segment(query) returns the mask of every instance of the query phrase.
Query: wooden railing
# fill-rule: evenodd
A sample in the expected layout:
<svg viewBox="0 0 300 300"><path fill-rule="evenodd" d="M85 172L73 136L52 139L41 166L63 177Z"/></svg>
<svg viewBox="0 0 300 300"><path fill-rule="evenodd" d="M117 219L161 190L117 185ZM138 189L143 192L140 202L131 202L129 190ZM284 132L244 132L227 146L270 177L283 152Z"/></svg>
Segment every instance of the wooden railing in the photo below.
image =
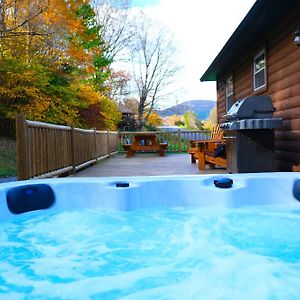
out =
<svg viewBox="0 0 300 300"><path fill-rule="evenodd" d="M210 130L201 130L185 131L179 130L174 132L155 131L157 138L158 142L163 143L167 143L168 145L167 152L176 152L180 153L183 152L187 152L190 146L189 140L206 140L210 138ZM122 145L133 141L133 136L137 132L120 132L119 135L120 140L119 143L119 152L124 152Z"/></svg>
<svg viewBox="0 0 300 300"><path fill-rule="evenodd" d="M17 174L19 180L34 178L41 178L57 176L68 173L71 174L84 167L105 158L118 151L118 136L117 132L78 129L71 126L62 126L39 122L27 121L25 115L18 115L16 119L17 158Z"/></svg>
<svg viewBox="0 0 300 300"><path fill-rule="evenodd" d="M82 168L108 157L113 153L124 152L122 145L132 141L135 132L122 132L98 131L94 129L89 130L85 130L68 126L64 126L26 120L25 115L18 115L16 119L17 159L17 174L19 180L34 178L42 178L58 176L64 174L71 174ZM157 139L158 142L168 144L167 152L187 152L190 146L189 141L193 139L202 140L210 139L210 131L206 130L190 131L183 131L179 130L175 132L156 131Z"/></svg>

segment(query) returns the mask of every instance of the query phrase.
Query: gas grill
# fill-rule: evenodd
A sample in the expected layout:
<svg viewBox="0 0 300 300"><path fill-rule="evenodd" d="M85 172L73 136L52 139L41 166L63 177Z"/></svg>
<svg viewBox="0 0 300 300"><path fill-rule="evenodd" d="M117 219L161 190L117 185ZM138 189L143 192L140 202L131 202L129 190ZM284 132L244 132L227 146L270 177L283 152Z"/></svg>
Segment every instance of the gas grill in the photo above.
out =
<svg viewBox="0 0 300 300"><path fill-rule="evenodd" d="M225 122L220 125L221 129L226 130L235 130L258 129L269 129L280 128L282 125L282 118L273 118L273 113L275 109L272 104L271 98L267 96L252 96L241 100L237 101L223 117L228 122Z"/></svg>
<svg viewBox="0 0 300 300"><path fill-rule="evenodd" d="M274 129L282 127L282 118L273 118L273 113L275 109L272 104L271 98L267 96L251 96L240 100L233 104L227 114L223 116L224 122L220 124L220 128L225 132L224 138L226 141L227 165L227 170L231 173L258 172L264 172L275 171L275 164Z"/></svg>

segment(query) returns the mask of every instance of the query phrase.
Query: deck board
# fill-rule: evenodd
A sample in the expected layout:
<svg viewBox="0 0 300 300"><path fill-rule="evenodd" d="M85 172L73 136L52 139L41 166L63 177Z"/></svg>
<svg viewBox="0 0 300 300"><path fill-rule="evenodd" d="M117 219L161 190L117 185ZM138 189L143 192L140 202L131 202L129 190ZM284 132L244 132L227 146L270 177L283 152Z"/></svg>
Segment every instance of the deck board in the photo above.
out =
<svg viewBox="0 0 300 300"><path fill-rule="evenodd" d="M211 174L225 174L227 173L226 169L217 168L215 169L208 169L201 171L198 170L197 164L191 164L189 154L168 154L164 157L160 157L155 153L137 153L134 157L126 158L126 155L117 155L103 161L92 167L83 170L74 175L76 177L89 177L134 176L148 176L171 175L188 175Z"/></svg>

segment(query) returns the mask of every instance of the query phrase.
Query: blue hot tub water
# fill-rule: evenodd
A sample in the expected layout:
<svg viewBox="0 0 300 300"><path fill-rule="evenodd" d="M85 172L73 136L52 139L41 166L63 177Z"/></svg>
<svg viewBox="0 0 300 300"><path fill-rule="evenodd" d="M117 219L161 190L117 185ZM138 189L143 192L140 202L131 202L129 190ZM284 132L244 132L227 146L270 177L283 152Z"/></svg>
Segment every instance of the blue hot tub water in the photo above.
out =
<svg viewBox="0 0 300 300"><path fill-rule="evenodd" d="M19 215L0 224L0 299L181 299L299 299L300 285L300 208L296 200L294 205L239 205L235 207L206 205L183 207L177 206L147 207L131 210L120 210L97 207L80 208L39 211ZM233 190L226 192L233 194Z"/></svg>

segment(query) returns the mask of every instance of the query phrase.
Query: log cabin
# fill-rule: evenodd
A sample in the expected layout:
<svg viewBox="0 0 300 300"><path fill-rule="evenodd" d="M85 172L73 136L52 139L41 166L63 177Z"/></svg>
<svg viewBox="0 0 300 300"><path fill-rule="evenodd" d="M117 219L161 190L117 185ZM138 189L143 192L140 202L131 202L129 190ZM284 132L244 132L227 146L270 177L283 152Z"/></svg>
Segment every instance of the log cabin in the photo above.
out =
<svg viewBox="0 0 300 300"><path fill-rule="evenodd" d="M135 116L134 112L123 104L119 102L118 107L118 111L122 114L122 118L118 125L118 130L121 131L134 131L136 126Z"/></svg>
<svg viewBox="0 0 300 300"><path fill-rule="evenodd" d="M300 34L300 0L257 0L253 6L211 64L202 76L200 81L216 81L217 91L217 112L219 121L235 102L246 97L254 95L266 95L271 97L275 110L274 117L283 118L283 127L275 130L275 143L276 171L293 171L300 165Z"/></svg>

